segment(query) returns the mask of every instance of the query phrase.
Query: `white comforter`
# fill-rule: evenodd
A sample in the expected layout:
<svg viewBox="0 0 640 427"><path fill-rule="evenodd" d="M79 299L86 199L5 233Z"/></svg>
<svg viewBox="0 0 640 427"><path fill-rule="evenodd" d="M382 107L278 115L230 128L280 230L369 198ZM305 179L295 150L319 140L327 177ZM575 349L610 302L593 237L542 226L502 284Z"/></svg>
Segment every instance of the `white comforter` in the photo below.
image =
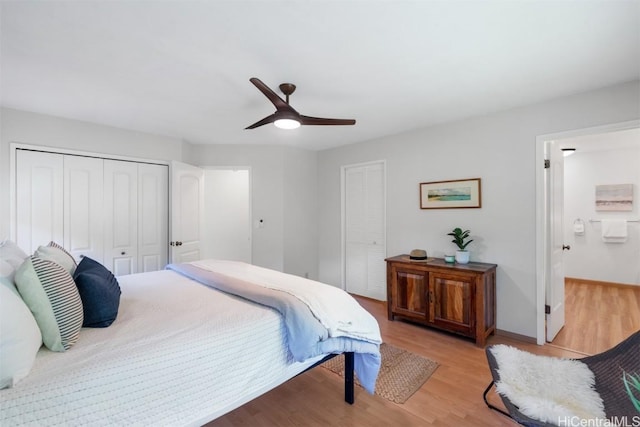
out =
<svg viewBox="0 0 640 427"><path fill-rule="evenodd" d="M227 281L243 282L288 293L301 300L328 331L328 337L344 337L358 339L377 344L382 342L378 323L372 315L361 307L354 299L341 289L297 276L280 272L241 262L211 259L192 262L191 264L220 276Z"/></svg>
<svg viewBox="0 0 640 427"><path fill-rule="evenodd" d="M362 386L373 395L381 362L379 347L381 340L378 323L373 316L361 307L353 297L341 289L297 276L276 271L237 261L206 260L188 263L172 264L166 267L213 288L274 308L283 315L288 339L288 347L297 362L323 354L332 353L354 352L354 369Z"/></svg>
<svg viewBox="0 0 640 427"><path fill-rule="evenodd" d="M200 425L225 413L278 385L314 363L317 359L301 363L291 360L285 344L285 332L281 316L271 309L207 288L172 271L159 271L118 278L122 289L121 303L117 320L108 329L82 329L78 343L65 353L56 353L41 348L32 372L12 389L0 390L0 425L87 425L98 426L130 425L151 426Z"/></svg>

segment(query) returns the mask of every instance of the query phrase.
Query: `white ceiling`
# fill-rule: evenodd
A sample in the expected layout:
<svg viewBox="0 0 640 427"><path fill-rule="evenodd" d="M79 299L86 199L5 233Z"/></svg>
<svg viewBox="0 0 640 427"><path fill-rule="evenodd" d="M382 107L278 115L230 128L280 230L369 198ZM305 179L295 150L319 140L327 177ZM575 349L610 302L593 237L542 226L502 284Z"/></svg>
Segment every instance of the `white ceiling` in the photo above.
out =
<svg viewBox="0 0 640 427"><path fill-rule="evenodd" d="M640 75L640 1L372 1L48 1L1 2L1 100L3 106L175 137L199 144L283 144L312 149L321 149L357 142L638 79ZM274 112L272 105L249 81L250 76L259 78L276 91L280 82L294 82L298 87L290 102L300 113L313 116L357 119L356 126L306 126L294 131L279 130L270 125L248 131L243 128Z"/></svg>
<svg viewBox="0 0 640 427"><path fill-rule="evenodd" d="M640 128L634 128L625 130L581 136L577 137L562 139L558 141L561 148L576 148L576 153L596 151L601 151L620 150L632 148L640 148Z"/></svg>

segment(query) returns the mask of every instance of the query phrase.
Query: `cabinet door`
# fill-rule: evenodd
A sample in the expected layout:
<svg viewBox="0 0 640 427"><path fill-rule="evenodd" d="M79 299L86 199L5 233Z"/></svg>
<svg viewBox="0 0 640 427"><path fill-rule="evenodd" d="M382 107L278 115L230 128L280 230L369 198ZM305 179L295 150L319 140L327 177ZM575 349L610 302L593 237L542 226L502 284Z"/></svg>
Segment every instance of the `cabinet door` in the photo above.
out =
<svg viewBox="0 0 640 427"><path fill-rule="evenodd" d="M426 319L428 306L427 296L428 284L428 273L417 270L404 269L394 266L392 269L392 290L391 301L393 314L397 314L414 318L424 321Z"/></svg>
<svg viewBox="0 0 640 427"><path fill-rule="evenodd" d="M15 240L18 246L28 254L32 253L41 245L45 245L52 240L63 245L63 156L59 154L22 150L16 150L16 233Z"/></svg>
<svg viewBox="0 0 640 427"><path fill-rule="evenodd" d="M105 241L105 260L104 265L117 276L138 272L137 263L138 217L137 173L137 164L132 162L111 160L104 160Z"/></svg>
<svg viewBox="0 0 640 427"><path fill-rule="evenodd" d="M475 325L475 308L474 304L475 276L471 275L431 272L429 275L429 322L437 326L444 328L470 336L474 335Z"/></svg>
<svg viewBox="0 0 640 427"><path fill-rule="evenodd" d="M428 321L436 326L471 336L474 334L475 326L475 310L474 301L475 279L475 275L454 274L448 273L430 272L429 277L429 298L430 304Z"/></svg>
<svg viewBox="0 0 640 427"><path fill-rule="evenodd" d="M103 262L104 245L103 240L103 209L103 159L69 155L64 155L64 247L79 261L82 256L87 256L101 263Z"/></svg>

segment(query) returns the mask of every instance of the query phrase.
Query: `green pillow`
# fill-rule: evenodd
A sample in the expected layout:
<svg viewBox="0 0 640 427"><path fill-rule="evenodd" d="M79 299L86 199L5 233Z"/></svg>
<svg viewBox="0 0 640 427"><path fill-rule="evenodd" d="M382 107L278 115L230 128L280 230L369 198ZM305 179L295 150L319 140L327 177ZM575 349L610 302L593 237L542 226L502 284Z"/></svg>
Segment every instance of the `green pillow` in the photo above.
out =
<svg viewBox="0 0 640 427"><path fill-rule="evenodd" d="M52 351L64 351L68 349L77 341L83 321L83 306L76 285L68 271L55 262L31 256L20 266L15 275L16 286L23 300L32 312L41 332L44 345Z"/></svg>

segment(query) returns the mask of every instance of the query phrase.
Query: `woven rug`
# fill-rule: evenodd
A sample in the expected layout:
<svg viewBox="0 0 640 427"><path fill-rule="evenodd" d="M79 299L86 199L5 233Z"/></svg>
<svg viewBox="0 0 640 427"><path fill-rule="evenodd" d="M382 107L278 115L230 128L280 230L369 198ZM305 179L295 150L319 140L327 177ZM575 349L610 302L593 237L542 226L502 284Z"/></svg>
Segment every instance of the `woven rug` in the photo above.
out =
<svg viewBox="0 0 640 427"><path fill-rule="evenodd" d="M376 385L375 394L394 402L402 404L426 382L438 366L436 362L394 346L382 342L380 349L382 362ZM344 357L338 356L320 365L343 377L344 377ZM356 376L356 384L360 385Z"/></svg>

